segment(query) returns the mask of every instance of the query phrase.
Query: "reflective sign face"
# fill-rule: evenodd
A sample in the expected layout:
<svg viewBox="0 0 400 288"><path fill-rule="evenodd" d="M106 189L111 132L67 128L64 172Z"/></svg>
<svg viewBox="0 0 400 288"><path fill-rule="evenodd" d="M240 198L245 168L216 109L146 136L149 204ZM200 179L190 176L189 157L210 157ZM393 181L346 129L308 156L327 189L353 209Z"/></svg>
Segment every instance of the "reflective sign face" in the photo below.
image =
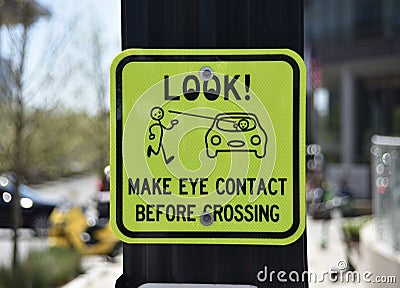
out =
<svg viewBox="0 0 400 288"><path fill-rule="evenodd" d="M305 69L302 59L295 52L288 50L126 50L116 57L111 68L111 219L114 230L121 240L131 243L287 245L302 236L305 226L305 164Z"/></svg>

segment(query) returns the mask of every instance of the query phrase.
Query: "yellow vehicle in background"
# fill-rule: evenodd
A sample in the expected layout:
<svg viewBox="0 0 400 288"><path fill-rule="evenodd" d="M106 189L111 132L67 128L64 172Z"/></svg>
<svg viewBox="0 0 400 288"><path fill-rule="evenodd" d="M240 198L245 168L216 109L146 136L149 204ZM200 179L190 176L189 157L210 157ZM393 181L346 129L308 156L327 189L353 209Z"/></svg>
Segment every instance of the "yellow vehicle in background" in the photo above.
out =
<svg viewBox="0 0 400 288"><path fill-rule="evenodd" d="M73 248L83 255L105 255L110 257L114 257L118 255L122 247L122 243L115 235L111 229L108 218L87 217L82 207L56 207L50 215L50 226L48 230L49 244L52 247L69 248Z"/></svg>

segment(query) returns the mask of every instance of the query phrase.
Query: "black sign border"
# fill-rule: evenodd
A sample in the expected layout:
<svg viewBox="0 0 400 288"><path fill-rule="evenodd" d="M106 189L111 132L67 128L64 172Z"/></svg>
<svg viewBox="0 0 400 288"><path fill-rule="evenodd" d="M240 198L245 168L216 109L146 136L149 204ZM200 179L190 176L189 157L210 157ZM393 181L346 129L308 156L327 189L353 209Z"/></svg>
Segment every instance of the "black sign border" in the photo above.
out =
<svg viewBox="0 0 400 288"><path fill-rule="evenodd" d="M116 138L116 201L116 223L120 232L127 237L139 239L160 238L234 238L271 239L286 239L295 234L299 227L300 223L300 188L300 180L299 157L300 137L299 133L300 117L300 69L297 62L289 56L284 54L259 54L255 55L129 55L121 60L118 64L116 70ZM218 62L223 61L228 62L243 61L254 62L265 61L269 62L274 61L282 61L288 63L293 69L293 157L293 217L292 226L285 232L206 232L208 231L201 232L184 231L176 232L148 232L132 231L126 228L123 222L122 200L123 198L123 167L122 138L123 134L122 111L122 76L124 67L131 62L205 62Z"/></svg>

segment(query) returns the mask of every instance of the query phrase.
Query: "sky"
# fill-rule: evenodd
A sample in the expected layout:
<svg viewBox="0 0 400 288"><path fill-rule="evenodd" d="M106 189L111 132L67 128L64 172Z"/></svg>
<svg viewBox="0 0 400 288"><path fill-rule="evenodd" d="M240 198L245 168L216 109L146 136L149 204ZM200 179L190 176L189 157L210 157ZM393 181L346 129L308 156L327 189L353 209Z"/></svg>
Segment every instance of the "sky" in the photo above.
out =
<svg viewBox="0 0 400 288"><path fill-rule="evenodd" d="M120 0L81 0L77 1L73 0L66 1L56 0L41 0L40 3L49 8L53 16L51 21L55 21L61 30L66 26L71 25L70 23L76 23L71 38L72 45L67 45L72 50L68 52L68 59L73 58L75 54L77 58L83 54L85 50L90 51L88 46L92 45L91 36L95 29L99 34L100 40L103 46L102 72L106 74L107 80L109 79L109 68L113 58L121 51L120 28ZM92 112L93 99L97 97L92 94L91 85L84 85L84 87L79 89L83 95L76 97L73 96L63 100L69 105L73 104L73 107L78 107ZM90 65L90 55L79 59L78 63ZM44 23L43 29L55 29ZM75 46L78 43L82 44L77 50ZM83 81L91 81L84 78ZM81 80L83 78L77 77Z"/></svg>
<svg viewBox="0 0 400 288"><path fill-rule="evenodd" d="M48 19L42 19L34 24L30 40L27 68L27 83L29 83L27 93L35 94L35 97L29 97L33 106L39 106L43 103L52 102L48 99L56 99L63 106L81 111L96 112L96 96L94 82L91 68L93 55L91 51L93 44L92 35L97 32L102 48L102 55L98 62L101 66L101 72L107 79L107 86L109 82L109 67L114 57L121 51L120 28L120 1L114 0L81 0L77 1L67 0L36 0L50 11L52 16ZM53 82L58 83L56 88L50 89L51 83L43 83L40 72L46 71L46 67L53 68L52 76ZM7 33L2 29L1 52L7 54ZM8 57L14 57L10 51ZM110 102L106 99L106 106ZM47 51L52 51L49 56Z"/></svg>

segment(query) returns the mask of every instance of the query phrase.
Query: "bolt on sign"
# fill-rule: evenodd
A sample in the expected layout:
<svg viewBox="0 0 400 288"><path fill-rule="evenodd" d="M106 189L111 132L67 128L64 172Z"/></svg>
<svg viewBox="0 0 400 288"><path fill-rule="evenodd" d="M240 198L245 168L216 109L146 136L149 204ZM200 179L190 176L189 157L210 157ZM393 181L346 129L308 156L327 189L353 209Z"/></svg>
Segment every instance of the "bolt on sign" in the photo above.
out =
<svg viewBox="0 0 400 288"><path fill-rule="evenodd" d="M111 66L111 220L114 231L121 240L130 243L287 245L298 239L304 233L305 223L305 66L300 56L291 50L283 49L261 50L248 49L216 50L149 50L133 49L124 51L116 57Z"/></svg>

